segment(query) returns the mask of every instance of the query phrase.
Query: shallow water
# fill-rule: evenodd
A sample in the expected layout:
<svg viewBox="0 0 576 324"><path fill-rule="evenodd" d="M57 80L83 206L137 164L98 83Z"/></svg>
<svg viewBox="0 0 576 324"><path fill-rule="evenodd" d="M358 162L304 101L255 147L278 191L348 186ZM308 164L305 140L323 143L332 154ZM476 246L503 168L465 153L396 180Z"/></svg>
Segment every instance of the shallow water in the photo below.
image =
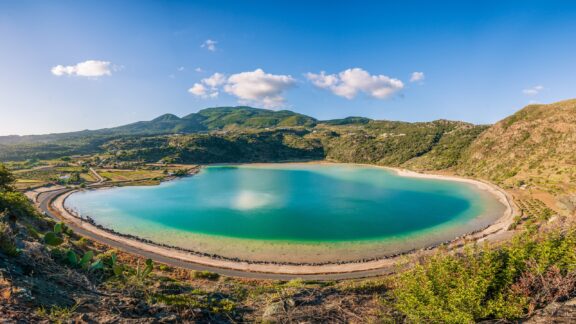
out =
<svg viewBox="0 0 576 324"><path fill-rule="evenodd" d="M390 253L416 245L445 239L451 235L480 228L492 222L504 208L494 197L470 184L451 181L403 177L381 168L341 164L272 164L268 165L215 166L205 168L195 176L150 187L128 187L82 192L71 195L66 202L67 206L93 218L97 223L116 230L161 242L207 252L256 259L276 258L282 255L292 260L331 259L343 249L357 256Z"/></svg>

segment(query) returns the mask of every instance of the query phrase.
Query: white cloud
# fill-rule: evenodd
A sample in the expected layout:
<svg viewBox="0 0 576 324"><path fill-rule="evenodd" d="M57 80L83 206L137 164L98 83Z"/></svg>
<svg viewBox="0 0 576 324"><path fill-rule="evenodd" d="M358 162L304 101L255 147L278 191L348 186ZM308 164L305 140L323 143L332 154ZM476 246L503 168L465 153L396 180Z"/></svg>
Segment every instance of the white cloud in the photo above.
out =
<svg viewBox="0 0 576 324"><path fill-rule="evenodd" d="M220 73L214 73L213 75L207 78L201 79L200 83L196 83L187 91L194 95L205 99L210 98L217 98L219 94L219 87L225 84L227 80L225 75Z"/></svg>
<svg viewBox="0 0 576 324"><path fill-rule="evenodd" d="M202 97L206 97L207 91L206 87L203 85L199 83L195 83L192 87L188 89L188 92L196 96Z"/></svg>
<svg viewBox="0 0 576 324"><path fill-rule="evenodd" d="M212 88L216 88L226 83L226 77L224 74L220 73L214 73L213 75L209 77L202 80L202 83Z"/></svg>
<svg viewBox="0 0 576 324"><path fill-rule="evenodd" d="M324 71L321 71L319 74L307 73L306 76L315 86L322 88L329 88L335 85L339 82L338 76L334 75L326 75Z"/></svg>
<svg viewBox="0 0 576 324"><path fill-rule="evenodd" d="M249 103L254 103L261 104L266 107L271 108L282 106L284 102L283 92L295 85L296 80L289 75L277 75L265 73L261 68L250 72L244 72L231 75L228 79L224 88L226 92L239 98L242 102Z"/></svg>
<svg viewBox="0 0 576 324"><path fill-rule="evenodd" d="M70 75L88 77L98 77L108 75L109 77L112 73L112 69L111 62L105 61L92 60L88 60L74 65L65 66L61 65L54 66L51 70L51 73L57 76Z"/></svg>
<svg viewBox="0 0 576 324"><path fill-rule="evenodd" d="M217 98L220 92L216 89L210 89L208 88L204 85L200 83L195 83L192 87L188 89L188 92L198 97L205 98L203 99L213 98Z"/></svg>
<svg viewBox="0 0 576 324"><path fill-rule="evenodd" d="M217 50L216 45L218 42L210 39L207 40L201 44L201 48L205 48L208 50L213 52Z"/></svg>
<svg viewBox="0 0 576 324"><path fill-rule="evenodd" d="M177 68L177 71L181 72L185 70L185 67L183 66L181 66Z"/></svg>
<svg viewBox="0 0 576 324"><path fill-rule="evenodd" d="M297 81L288 75L277 75L265 73L261 68L254 71L244 72L231 75L228 77L221 73L215 73L210 77L202 79L199 83L195 83L188 91L194 95L203 98L216 98L221 90L238 98L241 103L258 104L268 108L273 108L282 106L285 100L283 96L284 91L294 86Z"/></svg>
<svg viewBox="0 0 576 324"><path fill-rule="evenodd" d="M202 73L203 71L203 69L199 67L195 68L194 71L198 73Z"/></svg>
<svg viewBox="0 0 576 324"><path fill-rule="evenodd" d="M422 72L414 72L411 74L410 81L410 82L414 82L423 81L425 78L425 74Z"/></svg>
<svg viewBox="0 0 576 324"><path fill-rule="evenodd" d="M317 87L329 90L336 95L349 99L355 98L359 92L365 93L367 95L377 99L383 99L387 98L405 87L402 81L383 75L371 75L366 71L360 68L351 68L336 74L327 74L323 71L318 74L311 73L307 73L306 77Z"/></svg>
<svg viewBox="0 0 576 324"><path fill-rule="evenodd" d="M525 95L532 96L538 95L544 88L542 85L537 85L530 88L524 89L522 91Z"/></svg>

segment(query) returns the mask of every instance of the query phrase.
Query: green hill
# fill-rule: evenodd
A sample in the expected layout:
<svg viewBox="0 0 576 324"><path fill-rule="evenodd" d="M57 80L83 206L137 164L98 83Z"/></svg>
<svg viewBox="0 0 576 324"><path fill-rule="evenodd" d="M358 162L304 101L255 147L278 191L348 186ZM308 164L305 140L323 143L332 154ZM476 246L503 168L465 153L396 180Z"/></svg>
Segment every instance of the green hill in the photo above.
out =
<svg viewBox="0 0 576 324"><path fill-rule="evenodd" d="M184 120L197 120L209 130L222 129L229 127L252 128L286 127L299 126L313 126L317 123L314 118L296 113L286 110L277 111L247 107L221 107L204 109L195 114L191 114L182 118Z"/></svg>
<svg viewBox="0 0 576 324"><path fill-rule="evenodd" d="M0 161L34 159L47 159L69 155L101 152L101 145L112 140L168 134L191 134L222 130L251 130L282 127L313 127L317 121L311 117L285 110L277 111L247 107L218 107L205 109L181 118L171 114L166 114L149 121L143 121L112 128L55 134L19 136L0 136Z"/></svg>
<svg viewBox="0 0 576 324"><path fill-rule="evenodd" d="M193 113L181 118L171 114L165 114L149 121L142 121L118 127L56 134L20 136L0 136L0 145L13 144L45 143L63 141L68 141L97 136L155 135L160 134L193 133L230 128L258 128L279 127L314 126L317 122L314 118L286 110L277 111L247 107L216 107L201 110L197 113Z"/></svg>
<svg viewBox="0 0 576 324"><path fill-rule="evenodd" d="M467 175L484 178L509 187L537 187L556 195L562 192L574 192L576 188L576 100L569 100L546 105L530 105L495 124L479 136L464 153L461 161L458 167L458 171Z"/></svg>

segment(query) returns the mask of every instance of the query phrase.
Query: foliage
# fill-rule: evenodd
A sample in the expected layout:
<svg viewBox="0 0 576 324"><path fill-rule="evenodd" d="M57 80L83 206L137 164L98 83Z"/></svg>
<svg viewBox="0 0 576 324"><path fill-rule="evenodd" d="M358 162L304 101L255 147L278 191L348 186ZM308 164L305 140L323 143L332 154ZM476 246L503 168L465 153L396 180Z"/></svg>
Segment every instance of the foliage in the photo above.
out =
<svg viewBox="0 0 576 324"><path fill-rule="evenodd" d="M143 267L140 266L140 264L138 264L135 275L136 275L137 278L142 279L146 278L153 270L153 262L151 259L147 259L145 262L145 266Z"/></svg>
<svg viewBox="0 0 576 324"><path fill-rule="evenodd" d="M17 248L15 244L12 232L6 223L0 220L0 252L1 252L9 256L16 256L20 253L20 249Z"/></svg>
<svg viewBox="0 0 576 324"><path fill-rule="evenodd" d="M14 189L13 184L14 186L15 179L12 173L8 170L4 164L0 163L0 192L11 191L15 190Z"/></svg>
<svg viewBox="0 0 576 324"><path fill-rule="evenodd" d="M78 256L73 250L68 250L67 255L66 253L68 263L72 266L81 268L86 270L88 269L92 270L103 269L104 266L102 261L98 260L92 263L90 263L94 255L93 251L87 251L80 259Z"/></svg>
<svg viewBox="0 0 576 324"><path fill-rule="evenodd" d="M161 303L166 305L173 306L183 309L197 308L204 309L216 314L221 313L225 313L223 314L234 312L237 306L235 302L226 298L217 298L220 296L213 296L206 292L199 290L193 290L193 292L181 294L155 294L151 297L151 301L155 303Z"/></svg>
<svg viewBox="0 0 576 324"><path fill-rule="evenodd" d="M463 255L447 254L440 254L406 272L399 275L392 294L396 301L396 307L412 322L427 322L462 323L492 318L500 318L513 319L520 318L541 303L534 297L541 287L527 283L528 279L555 271L562 277L573 276L576 269L576 231L572 229L566 232L558 230L542 233L534 236L524 233L509 244L497 249L485 247L468 248ZM557 294L555 298L568 297Z"/></svg>
<svg viewBox="0 0 576 324"><path fill-rule="evenodd" d="M124 265L120 263L117 259L117 254L112 251L110 252L99 256L99 260L103 263L104 268L112 272L112 274L116 277L122 277L125 270L125 269Z"/></svg>
<svg viewBox="0 0 576 324"><path fill-rule="evenodd" d="M265 131L234 132L222 134L198 134L179 136L160 136L149 138L111 141L102 147L119 161L132 161L139 160L149 162L156 162L161 160L173 163L214 163L235 162L280 161L300 159L321 159L324 155L319 140L304 138L308 131L284 130Z"/></svg>
<svg viewBox="0 0 576 324"><path fill-rule="evenodd" d="M74 306L68 307L53 306L47 310L45 307L41 307L35 312L40 316L46 318L52 322L57 323L62 323L71 320L74 314L79 306L79 304L75 304Z"/></svg>
<svg viewBox="0 0 576 324"><path fill-rule="evenodd" d="M172 175L176 177L183 177L188 175L189 173L190 172L186 169L179 169L172 172Z"/></svg>
<svg viewBox="0 0 576 324"><path fill-rule="evenodd" d="M64 226L66 226L62 223L56 223L53 228L53 231L45 233L44 238L44 242L49 245L52 246L57 246L62 245L64 241L62 237L62 234L64 230Z"/></svg>
<svg viewBox="0 0 576 324"><path fill-rule="evenodd" d="M25 195L19 192L13 191L0 191L0 211L4 211L8 213L8 216L16 218L23 218L36 215L36 211L33 206Z"/></svg>
<svg viewBox="0 0 576 324"><path fill-rule="evenodd" d="M218 273L216 273L208 271L193 271L192 274L194 278L201 279L214 280L218 280L220 276Z"/></svg>

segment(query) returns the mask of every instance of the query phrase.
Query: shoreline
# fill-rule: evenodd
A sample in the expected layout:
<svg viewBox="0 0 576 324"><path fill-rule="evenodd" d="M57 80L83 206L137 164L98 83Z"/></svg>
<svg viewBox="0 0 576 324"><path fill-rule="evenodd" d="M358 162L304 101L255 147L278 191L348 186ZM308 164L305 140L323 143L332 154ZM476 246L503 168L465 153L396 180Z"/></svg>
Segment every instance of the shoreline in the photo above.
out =
<svg viewBox="0 0 576 324"><path fill-rule="evenodd" d="M230 258L171 246L136 237L132 235L119 233L75 216L64 206L66 198L78 190L72 190L58 196L49 203L49 207L54 208L60 218L96 235L135 248L182 261L226 269L253 272L301 275L362 272L360 271L389 268L396 265L404 258L423 253L430 253L440 246L448 246L456 249L467 241L472 240L478 241L489 240L504 230L505 233L512 220L513 214L513 206L507 194L501 189L491 184L471 179L449 176L419 173L400 169L372 165L352 164L387 169L396 172L398 176L416 177L465 182L476 185L480 189L487 190L501 201L507 207L502 216L486 227L467 234L460 235L451 240L419 249L415 249L383 257L367 258L351 261L314 263L305 263L260 261L242 260L238 258ZM329 161L310 161L308 162L290 162L281 164L335 164ZM249 165L278 165L278 163L250 163ZM233 165L247 165L246 163L237 163Z"/></svg>

